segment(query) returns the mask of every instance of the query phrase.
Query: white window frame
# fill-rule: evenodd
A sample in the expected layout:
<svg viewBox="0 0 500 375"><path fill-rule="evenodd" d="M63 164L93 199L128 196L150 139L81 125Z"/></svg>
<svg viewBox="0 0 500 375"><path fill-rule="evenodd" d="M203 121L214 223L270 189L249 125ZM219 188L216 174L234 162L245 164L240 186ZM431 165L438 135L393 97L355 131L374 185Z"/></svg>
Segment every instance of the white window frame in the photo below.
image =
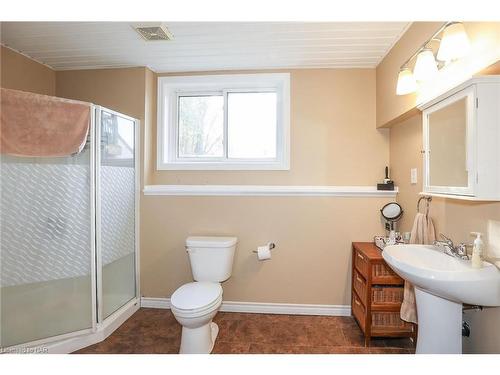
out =
<svg viewBox="0 0 500 375"><path fill-rule="evenodd" d="M193 76L167 76L158 78L157 169L162 170L290 170L290 73L265 73L260 74L197 75ZM275 92L277 96L277 116L276 157L269 159L250 159L206 158L179 158L178 153L178 126L177 113L179 96L207 94L213 93L222 94L224 98L224 105L227 105L227 94L231 92ZM224 120L225 155L227 155L227 112L225 109Z"/></svg>

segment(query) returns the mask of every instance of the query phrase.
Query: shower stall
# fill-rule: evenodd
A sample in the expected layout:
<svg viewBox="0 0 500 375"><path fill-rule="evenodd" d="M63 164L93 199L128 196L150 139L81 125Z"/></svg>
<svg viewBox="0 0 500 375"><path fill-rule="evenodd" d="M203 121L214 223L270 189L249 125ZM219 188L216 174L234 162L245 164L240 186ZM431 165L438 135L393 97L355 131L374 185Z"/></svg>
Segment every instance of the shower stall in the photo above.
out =
<svg viewBox="0 0 500 375"><path fill-rule="evenodd" d="M81 152L65 157L19 157L1 154L0 175L0 324L0 351L7 352L33 351L54 352L69 352L102 340L139 308L138 250L138 192L139 184L138 151L139 121L133 118L97 105L91 105L90 127L86 143Z"/></svg>

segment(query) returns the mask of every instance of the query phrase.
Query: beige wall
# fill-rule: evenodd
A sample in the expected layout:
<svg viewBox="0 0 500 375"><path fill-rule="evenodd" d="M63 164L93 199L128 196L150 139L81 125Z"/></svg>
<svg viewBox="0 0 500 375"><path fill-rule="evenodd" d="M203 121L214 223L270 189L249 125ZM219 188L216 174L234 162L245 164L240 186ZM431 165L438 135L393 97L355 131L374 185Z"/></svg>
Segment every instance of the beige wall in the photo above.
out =
<svg viewBox="0 0 500 375"><path fill-rule="evenodd" d="M350 242L355 241L369 241L384 230L379 217L379 209L390 199L378 198L287 197L179 197L149 196L142 199L143 225L142 229L141 290L146 297L168 297L177 287L192 279L184 243L188 235L233 235L239 238L232 279L224 283L225 300L244 301L332 304L350 304ZM320 69L316 70L291 70L291 171L152 171L152 184L255 184L310 185L375 185L383 176L383 171L388 162L388 135L386 130L377 130L375 126L375 71L371 69ZM252 250L269 240L278 244L271 261L258 262ZM155 142L147 147L155 149Z"/></svg>
<svg viewBox="0 0 500 375"><path fill-rule="evenodd" d="M185 238L191 234L236 235L240 240L236 257L233 277L225 284L225 299L246 301L339 304L349 304L350 241L369 240L382 230L378 210L389 199L379 198L329 198L171 197L141 197L141 289L143 295L151 297L169 296L178 286L192 278L184 247ZM144 120L143 133L144 181L148 184L286 184L321 185L374 185L382 176L384 166L388 164L388 131L375 129L375 71L366 69L338 70L291 70L291 128L292 156L291 171L236 172L211 172L156 171L156 75L145 68L68 71L57 72L57 95L97 103ZM268 241L274 241L278 245L273 261L259 263L251 250Z"/></svg>
<svg viewBox="0 0 500 375"><path fill-rule="evenodd" d="M154 168L152 154L156 150L151 148L156 129L156 74L147 68L142 67L115 69L80 70L70 71L55 71L17 52L1 46L0 62L1 78L0 85L3 87L86 101L101 105L141 120L141 141L142 166L141 173L147 170L148 176L143 175L142 182L145 178L152 180L151 174ZM146 143L148 148L144 149Z"/></svg>
<svg viewBox="0 0 500 375"><path fill-rule="evenodd" d="M156 94L150 83L154 80L155 74L147 68L139 67L135 68L103 69L90 70L56 71L56 96L86 101L112 109L140 120L141 126L141 142L140 146L141 160L141 181L143 183L146 169L143 164L150 160L148 150L146 152L144 139L151 135L148 131L152 126L152 122L156 120L155 107Z"/></svg>
<svg viewBox="0 0 500 375"><path fill-rule="evenodd" d="M377 81L377 127L388 126L398 123L416 114L415 105L420 98L415 94L396 96L396 86L398 74L401 65L430 37L442 26L444 22L414 22L411 26L385 57L376 69ZM459 77L465 79L478 72L500 59L500 22L465 22L464 25L471 44L471 51L468 58L453 64L453 68L442 70L433 81L423 86L429 93L439 89L439 87L433 87L434 82L441 84L446 84L447 80ZM413 67L415 61L413 60L409 67ZM438 47L434 43L433 47Z"/></svg>
<svg viewBox="0 0 500 375"><path fill-rule="evenodd" d="M388 134L386 130L375 130L375 69L306 69L289 71L291 76L291 171L153 171L151 184L239 184L314 185L375 185L383 176L383 170L388 161ZM150 148L157 150L155 142Z"/></svg>
<svg viewBox="0 0 500 375"><path fill-rule="evenodd" d="M440 23L414 23L377 68L377 126L390 126L390 163L392 176L399 188L398 201L406 212L399 225L402 231L410 231L416 211L416 205L422 186L422 123L421 112L414 108L421 91L415 95L395 96L398 67L430 36L440 27ZM434 221L438 232L448 235L456 242L470 243L473 238L468 234L472 231L479 231L485 233L488 240L489 224L500 221L500 203L490 202L468 202L450 199L434 198L431 204L430 214ZM470 38L473 52L471 58L455 63L455 72L457 76L466 76L471 73L488 74L500 74L500 67L498 62L490 66L495 56L500 57L500 23L465 22L465 27ZM471 324L472 334L470 338L464 340L465 350L469 352L487 352L500 353L500 336L497 331L500 324L500 308L494 308L481 312L468 312L466 315ZM418 182L415 186L410 184L410 168L418 168Z"/></svg>
<svg viewBox="0 0 500 375"><path fill-rule="evenodd" d="M298 303L350 305L350 245L352 241L371 241L373 235L382 231L378 210L390 200L381 198L284 197L144 197L143 202L144 224L141 234L143 240L141 259L141 290L143 295L150 297L169 297L174 290L186 282L192 281L188 258L184 248L186 238L190 235L226 235L237 236L239 240L235 258L232 277L223 284L225 300L251 302ZM260 262L251 250L271 240L277 244L271 260Z"/></svg>
<svg viewBox="0 0 500 375"><path fill-rule="evenodd" d="M0 46L0 87L32 92L47 95L55 95L56 77L55 71L14 51L3 46Z"/></svg>
<svg viewBox="0 0 500 375"><path fill-rule="evenodd" d="M157 106L157 74L146 68L145 85L145 116L146 120L142 137L143 141L142 143L144 159L143 158L144 172L144 183L150 183L153 179L153 174L156 168L156 128Z"/></svg>
<svg viewBox="0 0 500 375"><path fill-rule="evenodd" d="M396 87L398 75L400 67L417 49L417 48L429 38L442 26L443 22L414 22L384 58L381 63L377 66L376 73L377 85L376 89L377 95L377 105L376 123L378 127L383 126L395 120L401 121L410 115L415 113L416 94L412 94L400 96L396 96Z"/></svg>
<svg viewBox="0 0 500 375"><path fill-rule="evenodd" d="M140 67L138 68L104 69L90 70L57 71L56 76L56 95L62 97L86 101L101 105L144 121L145 105L145 68Z"/></svg>

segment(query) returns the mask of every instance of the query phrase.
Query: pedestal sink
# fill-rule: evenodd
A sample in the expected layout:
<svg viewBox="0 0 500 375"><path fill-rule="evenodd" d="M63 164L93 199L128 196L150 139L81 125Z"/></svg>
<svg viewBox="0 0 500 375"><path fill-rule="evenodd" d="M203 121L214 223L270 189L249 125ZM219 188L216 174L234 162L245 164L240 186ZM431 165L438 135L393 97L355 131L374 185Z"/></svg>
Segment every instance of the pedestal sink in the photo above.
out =
<svg viewBox="0 0 500 375"><path fill-rule="evenodd" d="M413 284L415 289L419 329L416 352L425 354L440 353L462 353L462 303L484 306L500 306L500 270L491 263L483 262L483 267L479 269L472 268L470 261L458 259L443 253L438 247L429 245L396 245L385 247L382 254L384 259L396 273Z"/></svg>

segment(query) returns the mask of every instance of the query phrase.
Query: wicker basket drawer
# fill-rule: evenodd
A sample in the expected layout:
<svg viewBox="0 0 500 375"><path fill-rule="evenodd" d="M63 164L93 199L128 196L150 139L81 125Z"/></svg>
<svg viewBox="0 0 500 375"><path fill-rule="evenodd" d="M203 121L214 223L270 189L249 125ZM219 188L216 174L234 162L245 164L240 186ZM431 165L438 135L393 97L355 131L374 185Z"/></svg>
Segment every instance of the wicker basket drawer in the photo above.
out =
<svg viewBox="0 0 500 375"><path fill-rule="evenodd" d="M376 311L371 313L372 323L372 332L388 329L394 330L409 331L411 332L413 328L412 324L401 320L399 311L395 312Z"/></svg>
<svg viewBox="0 0 500 375"><path fill-rule="evenodd" d="M399 305L402 303L404 291L404 287L380 286L373 286L371 292L371 297L372 305Z"/></svg>
<svg viewBox="0 0 500 375"><path fill-rule="evenodd" d="M366 277L368 275L369 269L369 262L365 255L360 252L359 250L355 250L354 259L355 268L359 271L360 274Z"/></svg>
<svg viewBox="0 0 500 375"><path fill-rule="evenodd" d="M357 293L353 293L352 296L352 313L359 323L362 330L365 331L366 310L356 294Z"/></svg>
<svg viewBox="0 0 500 375"><path fill-rule="evenodd" d="M362 303L366 306L367 296L367 285L366 281L360 274L357 270L354 270L353 283L353 287L360 299Z"/></svg>
<svg viewBox="0 0 500 375"><path fill-rule="evenodd" d="M372 282L375 284L387 284L402 285L404 282L389 266L383 263L374 263L371 270L372 272Z"/></svg>

